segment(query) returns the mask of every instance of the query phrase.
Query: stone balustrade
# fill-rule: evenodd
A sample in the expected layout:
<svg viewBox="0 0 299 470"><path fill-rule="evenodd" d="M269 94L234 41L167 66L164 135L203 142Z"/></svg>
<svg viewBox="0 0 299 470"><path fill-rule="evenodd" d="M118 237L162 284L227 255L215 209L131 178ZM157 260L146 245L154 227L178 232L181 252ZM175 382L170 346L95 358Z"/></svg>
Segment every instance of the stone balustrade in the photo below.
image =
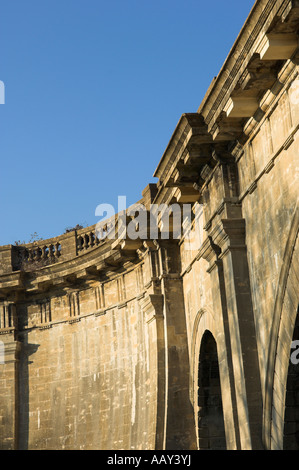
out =
<svg viewBox="0 0 299 470"><path fill-rule="evenodd" d="M43 261L49 261L54 262L59 259L61 255L60 250L61 252L61 245L58 241L54 244L45 245L44 243L38 245L31 248L25 248L24 253L24 258L26 262Z"/></svg>
<svg viewBox="0 0 299 470"><path fill-rule="evenodd" d="M0 247L0 274L7 274L13 271L24 270L39 269L58 262L74 259L78 254L82 254L89 250L97 247L104 242L97 238L95 229L95 225L85 228L71 231L57 237L26 244L18 245L6 245Z"/></svg>
<svg viewBox="0 0 299 470"><path fill-rule="evenodd" d="M103 243L103 240L101 240L97 237L96 232L95 226L92 226L87 228L78 230L76 233L76 244L77 254L80 254L98 246Z"/></svg>
<svg viewBox="0 0 299 470"><path fill-rule="evenodd" d="M17 271L33 271L59 262L63 262L74 259L78 256L84 255L85 253L104 245L107 240L105 238L113 226L115 230L115 237L117 238L119 234L119 230L123 230L123 225L119 226L117 215L115 220L104 223L100 229L95 225L83 228L70 230L63 234L57 237L37 241L32 243L0 246L0 275L8 274ZM126 222L131 221L131 217L127 217Z"/></svg>

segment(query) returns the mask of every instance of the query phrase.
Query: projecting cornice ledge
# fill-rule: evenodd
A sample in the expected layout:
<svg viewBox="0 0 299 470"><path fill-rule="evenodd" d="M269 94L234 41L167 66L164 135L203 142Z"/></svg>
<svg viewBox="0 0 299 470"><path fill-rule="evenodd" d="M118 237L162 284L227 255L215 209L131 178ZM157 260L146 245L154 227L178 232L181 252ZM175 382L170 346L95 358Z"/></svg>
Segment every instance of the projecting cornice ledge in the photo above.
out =
<svg viewBox="0 0 299 470"><path fill-rule="evenodd" d="M166 183L172 168L174 169L177 162L182 158L188 158L186 154L190 152L192 153L192 149L197 145L203 144L211 142L211 138L207 131L207 127L202 116L197 113L184 113L181 117L175 129L167 147L154 173L154 177L159 178L159 183Z"/></svg>
<svg viewBox="0 0 299 470"><path fill-rule="evenodd" d="M157 187L158 191L153 203L161 203L165 202L166 190L170 188L175 188L174 197L178 203L193 203L200 200L200 191L205 182L213 170L220 161L229 161L232 157L227 147L227 144L222 142L214 142L201 115L197 113L189 113L183 115L178 123L170 141L153 176L160 178Z"/></svg>
<svg viewBox="0 0 299 470"><path fill-rule="evenodd" d="M287 60L292 60L297 63L299 15L299 0L265 0L256 3L238 37L218 76L214 81L198 110L203 117L209 132L215 142L237 140L243 143L244 139L243 130L245 124L248 119L256 115L257 119L261 118L263 113L258 106L263 96L277 81L279 72Z"/></svg>
<svg viewBox="0 0 299 470"><path fill-rule="evenodd" d="M129 250L113 249L107 244L107 250L104 245L98 247L82 256L52 264L44 267L37 267L33 266L31 271L16 271L11 273L0 275L0 298L4 299L18 296L25 292L35 294L41 292L45 292L51 289L63 290L77 287L95 280L98 281L103 280L115 275L120 269L124 270L129 269L139 262L136 252Z"/></svg>
<svg viewBox="0 0 299 470"><path fill-rule="evenodd" d="M175 130L154 174L159 180L157 185L158 193L156 201L162 201L166 194L167 188L177 188L174 198L180 203L200 201L201 189L217 164L225 163L232 159L231 150L237 143L240 149L249 137L251 127L247 124L253 120L258 124L265 113L264 98L271 89L274 95L279 91L298 62L299 0L261 0L255 4L218 76L213 81L197 113L189 113L183 114Z"/></svg>

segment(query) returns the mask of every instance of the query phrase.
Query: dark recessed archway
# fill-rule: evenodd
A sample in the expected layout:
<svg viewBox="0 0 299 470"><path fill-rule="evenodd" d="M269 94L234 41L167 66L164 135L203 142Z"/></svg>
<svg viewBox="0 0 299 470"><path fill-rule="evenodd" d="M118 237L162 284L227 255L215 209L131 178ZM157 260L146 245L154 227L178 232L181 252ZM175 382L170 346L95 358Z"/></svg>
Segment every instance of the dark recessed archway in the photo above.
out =
<svg viewBox="0 0 299 470"><path fill-rule="evenodd" d="M292 346L290 354L290 359L288 371L286 390L284 425L283 450L299 450L299 355L298 351L299 337L299 307L298 307L292 342Z"/></svg>
<svg viewBox="0 0 299 470"><path fill-rule="evenodd" d="M222 450L226 449L226 444L224 422L219 368L216 342L212 334L207 330L203 336L200 351L199 359L198 382L198 441L199 449L205 450Z"/></svg>

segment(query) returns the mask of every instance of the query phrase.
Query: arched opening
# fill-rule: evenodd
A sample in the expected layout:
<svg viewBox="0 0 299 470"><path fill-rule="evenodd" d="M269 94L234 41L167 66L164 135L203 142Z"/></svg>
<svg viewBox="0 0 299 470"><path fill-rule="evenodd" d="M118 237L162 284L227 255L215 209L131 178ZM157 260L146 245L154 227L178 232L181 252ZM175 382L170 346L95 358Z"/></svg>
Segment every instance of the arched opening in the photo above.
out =
<svg viewBox="0 0 299 470"><path fill-rule="evenodd" d="M297 314L292 341L288 371L286 390L285 407L284 426L283 449L286 450L299 450L299 307L298 305Z"/></svg>
<svg viewBox="0 0 299 470"><path fill-rule="evenodd" d="M200 350L198 376L198 445L200 450L226 450L226 444L224 422L219 368L216 342L212 334L207 330L203 336Z"/></svg>

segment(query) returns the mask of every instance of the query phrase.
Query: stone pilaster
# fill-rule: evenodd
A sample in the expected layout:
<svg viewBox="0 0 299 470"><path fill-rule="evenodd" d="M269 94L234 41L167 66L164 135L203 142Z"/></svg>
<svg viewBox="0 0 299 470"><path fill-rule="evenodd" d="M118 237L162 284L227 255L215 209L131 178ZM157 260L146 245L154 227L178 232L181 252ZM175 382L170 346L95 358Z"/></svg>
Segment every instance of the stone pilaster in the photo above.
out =
<svg viewBox="0 0 299 470"><path fill-rule="evenodd" d="M196 449L194 414L189 398L189 374L190 374L186 323L183 293L182 280L179 274L179 249L177 241L164 240L155 243L155 248L148 251L146 257L147 287L148 293L142 300L141 307L147 323L151 355L150 360L150 366L156 378L156 430L155 449L163 450Z"/></svg>
<svg viewBox="0 0 299 470"><path fill-rule="evenodd" d="M163 307L164 317L164 327L166 354L167 396L166 400L167 404L166 433L165 446L165 450L196 449L196 438L195 431L194 412L189 399L189 381L190 367L189 362L186 317L184 305L183 289L182 280L179 274L180 263L179 262L179 247L176 241L166 240L162 242L160 240L158 249L160 264L160 273L161 291L163 295L164 303Z"/></svg>
<svg viewBox="0 0 299 470"><path fill-rule="evenodd" d="M220 332L222 329L221 337L217 345L218 353L218 359L221 383L223 412L225 428L226 442L228 450L237 450L241 448L238 415L236 399L235 380L233 370L233 364L228 317L224 275L223 268L223 262L219 257L221 251L219 247L213 243L211 237L207 237L200 250L200 255L209 262L209 267L208 271L211 277L212 294L214 311L220 313L217 320L222 323L218 327Z"/></svg>
<svg viewBox="0 0 299 470"><path fill-rule="evenodd" d="M223 264L223 278L225 285L225 290L227 310L227 314L231 344L232 358L238 415L238 419L240 426L240 440L242 449L262 449L262 398L256 336L249 275L245 237L245 219L222 219L213 232L213 241L221 250L219 257Z"/></svg>
<svg viewBox="0 0 299 470"><path fill-rule="evenodd" d="M0 450L18 450L18 397L19 393L18 388L18 370L20 347L20 343L17 341L13 341L12 334L0 336L4 353L0 365L0 375L1 389L0 402Z"/></svg>
<svg viewBox="0 0 299 470"><path fill-rule="evenodd" d="M149 368L152 379L150 384L151 410L151 418L150 422L154 427L148 432L152 437L149 439L152 441L153 449L162 450L165 448L166 429L166 364L164 324L163 307L163 296L160 294L147 294L140 302L140 306L145 317L145 321L147 326L147 333L149 353Z"/></svg>

